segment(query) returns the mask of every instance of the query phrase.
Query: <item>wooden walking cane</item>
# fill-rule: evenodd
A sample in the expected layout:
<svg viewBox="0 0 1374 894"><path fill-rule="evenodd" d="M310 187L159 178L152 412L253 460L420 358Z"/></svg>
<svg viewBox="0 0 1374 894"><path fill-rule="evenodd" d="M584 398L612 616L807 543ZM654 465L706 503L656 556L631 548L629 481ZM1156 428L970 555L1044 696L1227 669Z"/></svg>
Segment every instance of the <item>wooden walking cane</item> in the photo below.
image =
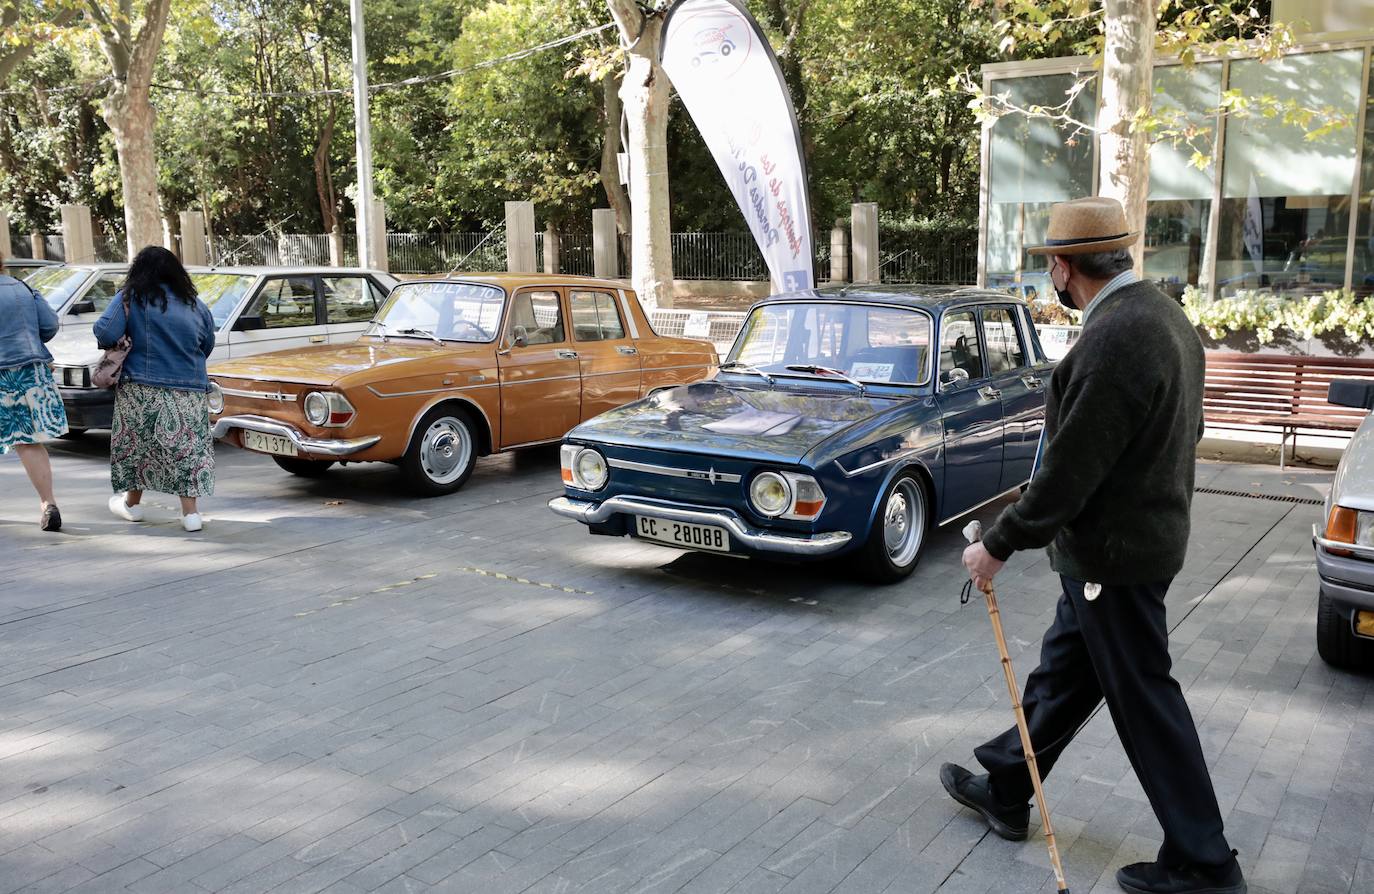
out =
<svg viewBox="0 0 1374 894"><path fill-rule="evenodd" d="M1003 669L1040 816L1052 866L1059 892L1069 893L1059 854L1039 771L1005 638L994 588L990 580L983 590ZM962 530L969 543L980 541L982 536L981 522L973 520Z"/></svg>

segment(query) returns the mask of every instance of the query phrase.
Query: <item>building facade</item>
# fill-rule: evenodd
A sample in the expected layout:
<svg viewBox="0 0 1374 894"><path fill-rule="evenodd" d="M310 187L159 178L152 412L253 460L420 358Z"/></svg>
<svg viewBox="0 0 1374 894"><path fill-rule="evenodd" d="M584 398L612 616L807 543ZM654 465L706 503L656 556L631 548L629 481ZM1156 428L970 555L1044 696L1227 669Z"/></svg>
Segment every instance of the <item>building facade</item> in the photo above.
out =
<svg viewBox="0 0 1374 894"><path fill-rule="evenodd" d="M1159 61L1154 70L1154 107L1193 127L1195 135L1183 143L1159 140L1152 144L1144 256L1145 275L1176 295L1192 284L1214 297L1226 297L1246 288L1301 294L1347 286L1362 294L1374 293L1374 114L1370 114L1371 56L1374 52L1374 0L1343 0L1324 14L1320 0L1292 1L1284 15L1327 15L1318 22L1360 25L1354 30L1303 37L1294 51L1273 62L1241 57L1200 61L1186 67L1173 60ZM1012 113L983 128L979 284L1047 293L1047 259L1027 254L1025 248L1043 241L1051 203L1096 194L1099 181L1098 140L1067 120ZM1099 90L1094 60L1082 57L985 65L983 72L985 93L1003 96L1016 107L1058 107L1071 97L1070 120L1096 122ZM1232 94L1276 102L1279 108L1319 108L1351 123L1317 134L1315 126L1285 122L1284 114L1217 115L1223 97ZM1192 164L1198 149L1211 160L1203 169Z"/></svg>

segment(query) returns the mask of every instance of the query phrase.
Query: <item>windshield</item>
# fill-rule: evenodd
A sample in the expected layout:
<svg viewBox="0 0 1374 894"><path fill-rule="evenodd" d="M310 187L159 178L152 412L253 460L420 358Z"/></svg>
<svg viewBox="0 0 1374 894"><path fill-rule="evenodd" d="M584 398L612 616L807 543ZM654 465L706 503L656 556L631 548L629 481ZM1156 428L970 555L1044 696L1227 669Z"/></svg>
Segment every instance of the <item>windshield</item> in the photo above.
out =
<svg viewBox="0 0 1374 894"><path fill-rule="evenodd" d="M497 287L465 283L439 282L401 283L393 290L378 318L385 330L373 334L392 336L437 337L441 339L468 342L491 342L499 329L505 294Z"/></svg>
<svg viewBox="0 0 1374 894"><path fill-rule="evenodd" d="M198 292L198 296L210 309L217 329L223 328L244 296L256 280L256 276L225 273L192 273L191 278Z"/></svg>
<svg viewBox="0 0 1374 894"><path fill-rule="evenodd" d="M78 289L91 275L91 270L61 266L42 267L26 278L26 282L40 294L54 311L60 311L67 303Z"/></svg>
<svg viewBox="0 0 1374 894"><path fill-rule="evenodd" d="M750 314L727 359L770 374L789 375L788 367L804 366L827 367L867 384L924 384L928 377L927 353L930 342L931 325L929 316L922 312L889 307L831 303L788 303L760 306Z"/></svg>

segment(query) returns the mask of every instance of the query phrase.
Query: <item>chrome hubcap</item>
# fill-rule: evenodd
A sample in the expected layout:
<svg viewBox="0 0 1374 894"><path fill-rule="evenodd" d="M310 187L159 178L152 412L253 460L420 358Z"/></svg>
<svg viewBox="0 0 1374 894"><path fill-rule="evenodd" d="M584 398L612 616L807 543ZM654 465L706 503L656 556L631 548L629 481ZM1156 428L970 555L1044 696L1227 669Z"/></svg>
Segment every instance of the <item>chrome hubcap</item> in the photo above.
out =
<svg viewBox="0 0 1374 894"><path fill-rule="evenodd" d="M894 488L885 505L883 516L885 545L889 558L895 565L903 567L914 561L922 542L925 521L923 496L919 486L913 479L903 479Z"/></svg>
<svg viewBox="0 0 1374 894"><path fill-rule="evenodd" d="M423 436L420 454L421 465L427 477L438 485L451 483L462 475L470 462L472 455L472 445L467 429L460 421L452 417L443 417L432 423Z"/></svg>

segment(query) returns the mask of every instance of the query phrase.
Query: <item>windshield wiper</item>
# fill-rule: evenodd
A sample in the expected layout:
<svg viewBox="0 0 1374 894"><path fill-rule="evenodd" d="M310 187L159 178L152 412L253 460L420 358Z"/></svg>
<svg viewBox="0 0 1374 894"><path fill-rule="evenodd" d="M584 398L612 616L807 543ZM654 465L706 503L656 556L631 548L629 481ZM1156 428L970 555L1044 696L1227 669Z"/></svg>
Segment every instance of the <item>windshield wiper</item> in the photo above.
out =
<svg viewBox="0 0 1374 894"><path fill-rule="evenodd" d="M418 335L432 339L436 344L443 345L443 341L432 331L424 329L411 327L409 328L398 330L396 334L405 335Z"/></svg>
<svg viewBox="0 0 1374 894"><path fill-rule="evenodd" d="M771 386L774 382L773 377L769 374L758 368L740 361L729 361L719 365L718 369L722 371L736 371L758 375L765 379Z"/></svg>
<svg viewBox="0 0 1374 894"><path fill-rule="evenodd" d="M388 331L387 326L379 320L373 320L369 326L369 330L373 327L377 327L380 331L381 337L384 344L386 344Z"/></svg>
<svg viewBox="0 0 1374 894"><path fill-rule="evenodd" d="M814 365L789 365L784 368L789 371L815 374L816 375L836 377L858 388L861 393L866 393L865 385L858 380L839 370L827 367Z"/></svg>

